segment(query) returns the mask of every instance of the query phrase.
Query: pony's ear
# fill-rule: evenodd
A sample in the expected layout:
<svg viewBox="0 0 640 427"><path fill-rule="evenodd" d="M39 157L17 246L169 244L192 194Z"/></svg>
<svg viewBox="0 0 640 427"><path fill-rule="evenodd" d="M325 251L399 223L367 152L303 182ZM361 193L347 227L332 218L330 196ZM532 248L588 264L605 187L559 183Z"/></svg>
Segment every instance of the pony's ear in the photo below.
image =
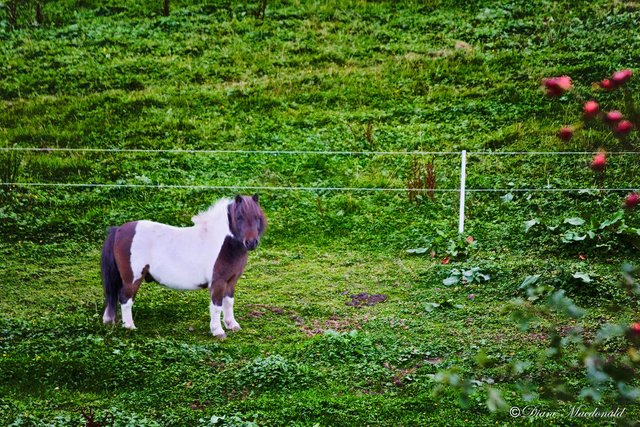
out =
<svg viewBox="0 0 640 427"><path fill-rule="evenodd" d="M239 194L237 194L235 198L235 202L238 204L241 204L243 200L241 195Z"/></svg>
<svg viewBox="0 0 640 427"><path fill-rule="evenodd" d="M252 197L253 200L257 203L259 199L259 198L257 193L254 193Z"/></svg>

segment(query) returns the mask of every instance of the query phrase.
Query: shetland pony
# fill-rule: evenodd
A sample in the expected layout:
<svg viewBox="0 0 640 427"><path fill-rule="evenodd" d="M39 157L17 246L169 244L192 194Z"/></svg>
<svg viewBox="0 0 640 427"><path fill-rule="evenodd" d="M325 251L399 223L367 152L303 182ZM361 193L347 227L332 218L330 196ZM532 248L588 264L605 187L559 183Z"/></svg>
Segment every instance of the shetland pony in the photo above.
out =
<svg viewBox="0 0 640 427"><path fill-rule="evenodd" d="M172 289L183 290L210 289L210 326L212 334L218 338L226 338L220 319L221 312L227 329L238 331L240 326L234 317L233 311L235 286L246 265L248 251L255 249L266 228L266 218L258 203L257 193L251 197L238 195L234 200L221 199L205 211L192 218L193 226L181 228L150 221L134 221L110 229L102 250L101 267L105 305L103 320L104 324L116 322L116 310L119 301L121 305L123 327L135 330L132 314L132 306L137 292L143 280L157 282Z"/></svg>

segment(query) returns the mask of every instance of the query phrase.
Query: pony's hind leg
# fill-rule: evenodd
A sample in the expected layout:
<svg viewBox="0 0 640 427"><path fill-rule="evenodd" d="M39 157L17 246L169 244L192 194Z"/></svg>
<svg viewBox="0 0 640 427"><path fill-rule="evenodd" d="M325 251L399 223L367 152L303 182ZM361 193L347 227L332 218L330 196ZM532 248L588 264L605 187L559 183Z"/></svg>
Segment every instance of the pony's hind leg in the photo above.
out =
<svg viewBox="0 0 640 427"><path fill-rule="evenodd" d="M106 324L115 324L116 322L116 308L109 304L107 304L103 314L103 323Z"/></svg>
<svg viewBox="0 0 640 427"><path fill-rule="evenodd" d="M135 325L133 321L132 310L133 302L133 298L129 298L126 302L122 303L121 304L122 318L123 326L128 329L136 329Z"/></svg>
<svg viewBox="0 0 640 427"><path fill-rule="evenodd" d="M132 329L136 329L133 319L132 312L132 307L134 302L135 296L139 288L142 281L142 276L129 283L125 283L120 293L119 300L120 298L123 325L125 328Z"/></svg>
<svg viewBox="0 0 640 427"><path fill-rule="evenodd" d="M115 239L118 228L114 227L109 229L107 237L103 246L101 260L101 271L104 293L105 309L103 315L103 323L108 324L116 324L116 313L118 302L119 294L122 287L122 278L115 257L114 249Z"/></svg>

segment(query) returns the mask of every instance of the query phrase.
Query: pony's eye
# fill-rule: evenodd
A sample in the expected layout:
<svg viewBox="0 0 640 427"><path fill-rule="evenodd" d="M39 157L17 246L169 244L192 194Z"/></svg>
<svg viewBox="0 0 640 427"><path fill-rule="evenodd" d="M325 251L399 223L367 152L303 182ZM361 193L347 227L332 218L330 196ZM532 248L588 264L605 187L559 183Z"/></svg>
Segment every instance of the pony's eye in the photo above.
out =
<svg viewBox="0 0 640 427"><path fill-rule="evenodd" d="M242 215L238 215L237 217L237 221L240 222L241 222L245 219L244 218Z"/></svg>

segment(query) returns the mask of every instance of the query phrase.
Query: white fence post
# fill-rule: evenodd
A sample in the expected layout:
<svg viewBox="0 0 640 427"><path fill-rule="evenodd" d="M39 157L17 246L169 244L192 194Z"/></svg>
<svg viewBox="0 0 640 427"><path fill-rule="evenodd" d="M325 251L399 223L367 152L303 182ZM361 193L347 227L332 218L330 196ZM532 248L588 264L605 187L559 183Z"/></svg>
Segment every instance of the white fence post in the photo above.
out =
<svg viewBox="0 0 640 427"><path fill-rule="evenodd" d="M467 154L466 150L462 150L461 155L461 164L460 187L460 196L459 219L459 225L458 230L459 234L463 234L464 232L465 201L465 195L466 173L466 162Z"/></svg>

